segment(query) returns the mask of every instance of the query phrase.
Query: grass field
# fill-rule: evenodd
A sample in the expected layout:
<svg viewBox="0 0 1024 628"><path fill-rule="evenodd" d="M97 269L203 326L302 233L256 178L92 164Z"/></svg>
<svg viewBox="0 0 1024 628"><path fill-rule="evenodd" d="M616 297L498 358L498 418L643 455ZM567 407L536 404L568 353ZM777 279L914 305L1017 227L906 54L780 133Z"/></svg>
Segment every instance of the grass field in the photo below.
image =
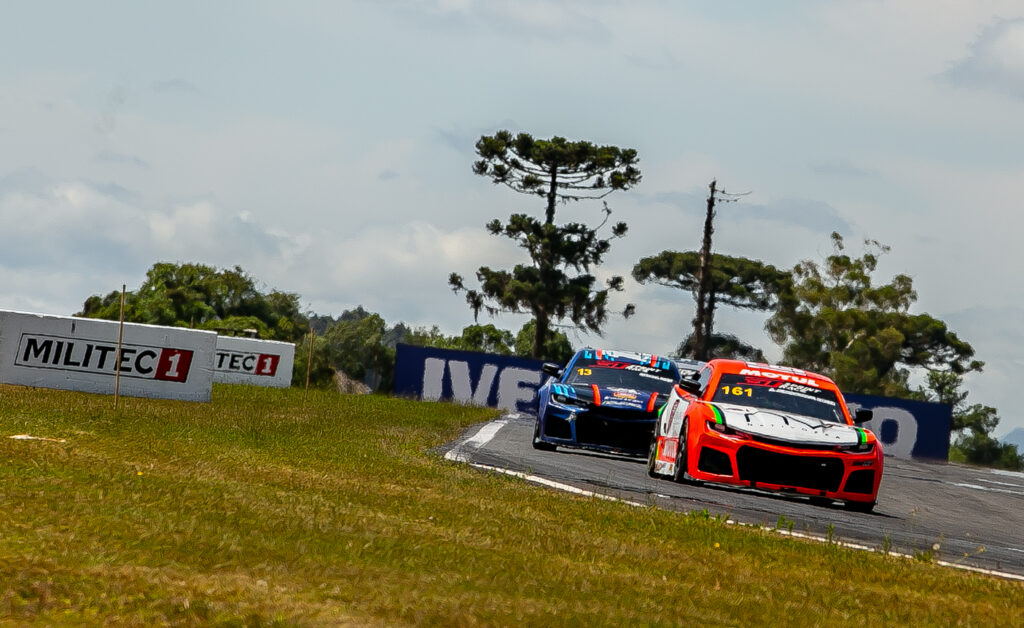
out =
<svg viewBox="0 0 1024 628"><path fill-rule="evenodd" d="M766 530L734 528L701 512L687 515L567 495L443 460L428 450L457 436L464 427L493 417L493 411L380 397L215 385L212 404L123 399L116 413L110 397L0 385L0 624L17 625L445 626L824 625L829 626L1024 625L1024 585L910 560L785 538ZM10 439L24 433L38 439Z"/></svg>

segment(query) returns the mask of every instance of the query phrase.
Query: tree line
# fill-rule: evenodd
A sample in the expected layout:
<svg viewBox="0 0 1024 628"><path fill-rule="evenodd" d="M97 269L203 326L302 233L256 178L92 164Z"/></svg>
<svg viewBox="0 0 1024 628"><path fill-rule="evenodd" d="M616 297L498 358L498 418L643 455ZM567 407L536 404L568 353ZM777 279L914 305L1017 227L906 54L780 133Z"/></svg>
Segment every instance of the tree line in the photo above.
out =
<svg viewBox="0 0 1024 628"><path fill-rule="evenodd" d="M629 317L636 309L630 303L615 311L611 295L624 289L624 278L613 275L600 286L595 273L614 241L627 235L626 222L612 222L607 195L631 189L642 180L636 150L560 138L536 139L528 134L503 131L477 140L473 172L518 193L542 198L542 216L514 212L507 220L493 219L484 226L492 235L511 239L526 252L527 260L511 269L478 268L475 287L455 272L449 276L449 286L464 297L475 319L457 336L444 335L438 328L409 328L402 322L389 326L381 316L358 307L335 318L301 311L298 294L262 289L240 267L224 270L198 264L155 263L138 289L126 294L124 320L235 333L254 329L259 337L297 343L293 384L304 386L308 369L313 387L336 387L339 376L385 393L391 389L397 343L471 350L564 362L574 353L566 329L600 334L611 315ZM783 349L780 363L828 375L846 392L935 401L952 405L954 440L950 458L1014 469L1024 468L1016 447L1000 443L990 435L1000 421L995 407L968 403L963 377L984 367L971 346L935 317L909 312L917 297L911 277L902 274L880 284L873 275L888 246L867 239L860 255L851 255L841 234L831 234L832 254L820 261L805 260L786 270L758 260L710 252L710 230L715 189L712 185L704 245L700 250L666 251L639 260L632 269L633 280L682 290L696 302L693 332L681 339L675 355L694 358L727 357L763 361L764 351L714 327L714 312L722 306L764 312L767 335ZM559 205L600 200L598 224L556 222ZM116 320L120 313L120 292L88 297L78 315ZM503 312L529 315L529 321L515 332L479 322L481 312L492 316Z"/></svg>

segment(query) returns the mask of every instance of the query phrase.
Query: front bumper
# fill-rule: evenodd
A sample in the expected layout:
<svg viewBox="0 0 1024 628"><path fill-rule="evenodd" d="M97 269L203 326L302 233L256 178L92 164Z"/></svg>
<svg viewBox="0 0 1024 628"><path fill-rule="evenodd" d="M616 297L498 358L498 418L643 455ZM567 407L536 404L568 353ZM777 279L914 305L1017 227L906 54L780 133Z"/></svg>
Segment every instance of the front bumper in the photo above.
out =
<svg viewBox="0 0 1024 628"><path fill-rule="evenodd" d="M876 443L871 451L862 453L828 447L814 447L763 441L750 436L722 434L709 429L704 425L690 432L688 474L695 479L853 502L875 502L883 471L883 458L881 450Z"/></svg>
<svg viewBox="0 0 1024 628"><path fill-rule="evenodd" d="M580 408L569 410L550 404L541 421L539 436L542 441L563 446L569 446L641 456L646 456L658 414L632 410L600 407Z"/></svg>

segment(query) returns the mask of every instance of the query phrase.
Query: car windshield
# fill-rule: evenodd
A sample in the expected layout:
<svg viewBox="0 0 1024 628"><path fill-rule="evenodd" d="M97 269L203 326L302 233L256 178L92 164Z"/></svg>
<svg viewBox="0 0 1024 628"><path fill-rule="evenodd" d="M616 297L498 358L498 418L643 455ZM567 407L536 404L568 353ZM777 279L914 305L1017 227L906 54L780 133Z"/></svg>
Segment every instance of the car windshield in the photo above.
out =
<svg viewBox="0 0 1024 628"><path fill-rule="evenodd" d="M570 372L566 373L564 382L571 384L597 385L601 387L617 387L656 392L668 395L677 381L677 374L676 370L618 361L582 358L575 361Z"/></svg>
<svg viewBox="0 0 1024 628"><path fill-rule="evenodd" d="M836 391L765 377L734 374L722 374L711 400L779 411L822 419L829 422L846 423Z"/></svg>

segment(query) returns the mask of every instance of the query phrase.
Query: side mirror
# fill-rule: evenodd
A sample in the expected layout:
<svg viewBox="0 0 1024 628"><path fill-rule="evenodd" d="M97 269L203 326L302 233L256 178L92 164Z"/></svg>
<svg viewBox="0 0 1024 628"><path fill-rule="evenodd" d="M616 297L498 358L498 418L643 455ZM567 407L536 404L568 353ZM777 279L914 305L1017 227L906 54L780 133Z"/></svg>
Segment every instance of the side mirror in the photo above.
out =
<svg viewBox="0 0 1024 628"><path fill-rule="evenodd" d="M552 363L544 363L542 366L543 373L557 377L561 374L561 368L559 365Z"/></svg>
<svg viewBox="0 0 1024 628"><path fill-rule="evenodd" d="M699 394L701 387L699 381L694 379L684 378L678 384L683 390L692 394Z"/></svg>
<svg viewBox="0 0 1024 628"><path fill-rule="evenodd" d="M870 421L873 417L873 411L870 409L862 409L864 408L856 410L854 417L854 423L858 424Z"/></svg>

